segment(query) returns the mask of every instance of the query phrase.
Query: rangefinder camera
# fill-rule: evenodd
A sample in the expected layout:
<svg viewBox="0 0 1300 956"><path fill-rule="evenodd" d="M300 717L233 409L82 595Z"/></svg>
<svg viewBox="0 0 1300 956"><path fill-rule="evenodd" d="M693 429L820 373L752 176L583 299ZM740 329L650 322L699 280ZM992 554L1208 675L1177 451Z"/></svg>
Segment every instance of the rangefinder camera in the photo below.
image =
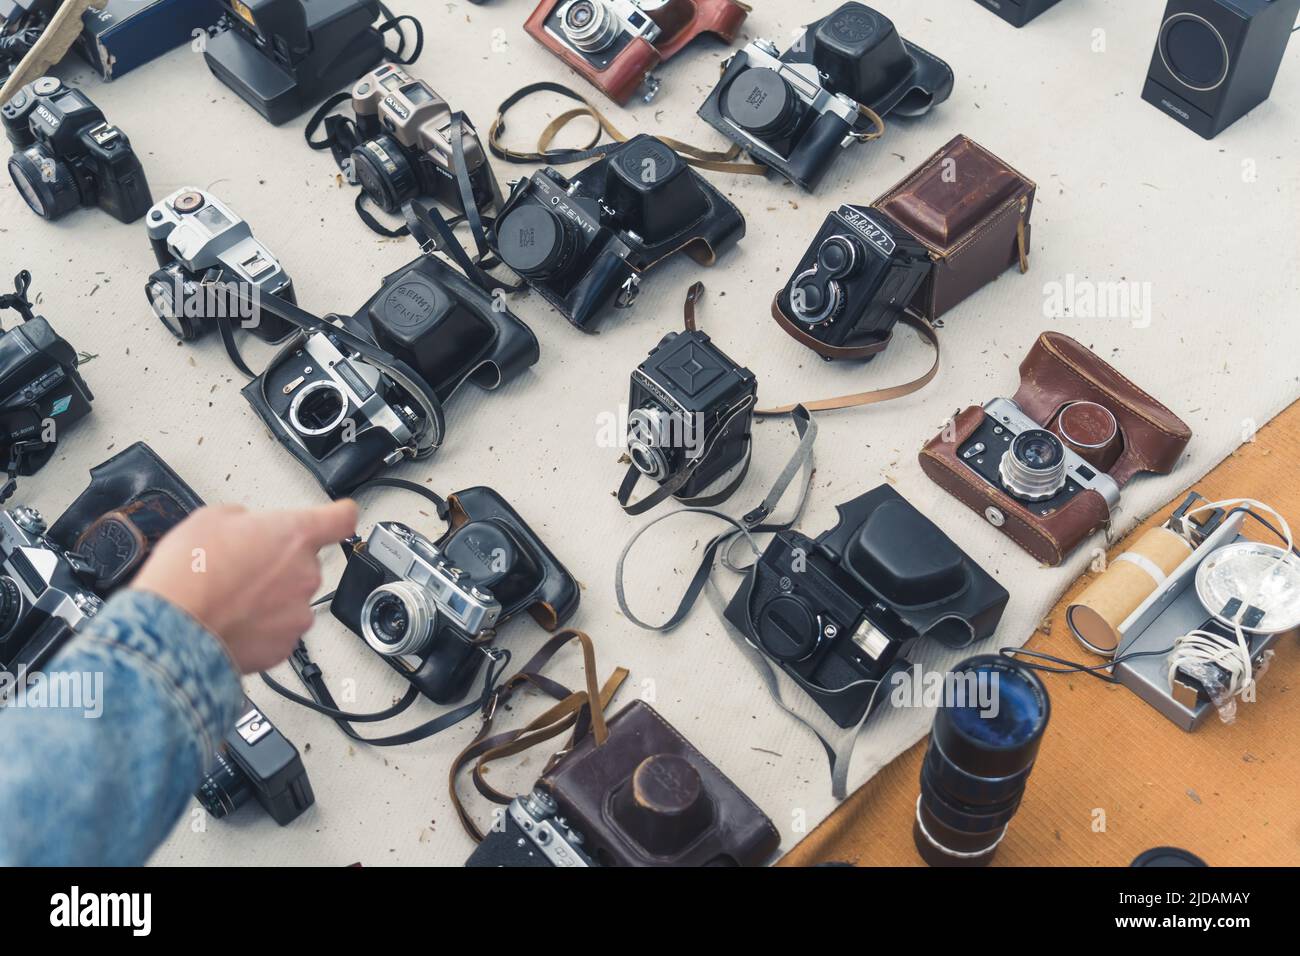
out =
<svg viewBox="0 0 1300 956"><path fill-rule="evenodd" d="M314 803L314 794L298 750L246 696L234 728L226 736L215 756L214 762L194 796L213 818L221 819L232 813L252 798L281 826L287 825Z"/></svg>
<svg viewBox="0 0 1300 956"><path fill-rule="evenodd" d="M466 867L591 867L599 865L584 851L584 839L560 814L554 798L539 786L528 795L514 798L467 861Z"/></svg>
<svg viewBox="0 0 1300 956"><path fill-rule="evenodd" d="M145 291L153 309L171 333L185 342L200 339L217 320L228 320L268 342L278 342L289 336L296 328L279 317L263 312L258 305L263 295L274 295L292 303L296 301L292 280L269 250L254 238L249 224L213 195L192 187L182 188L155 205L148 213L146 224L150 242L160 268L149 277Z"/></svg>

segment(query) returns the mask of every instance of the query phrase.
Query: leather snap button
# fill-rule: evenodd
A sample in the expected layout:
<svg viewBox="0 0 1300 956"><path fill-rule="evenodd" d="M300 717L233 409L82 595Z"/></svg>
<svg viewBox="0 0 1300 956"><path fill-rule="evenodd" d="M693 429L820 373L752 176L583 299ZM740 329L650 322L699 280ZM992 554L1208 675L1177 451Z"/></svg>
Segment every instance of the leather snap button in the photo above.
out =
<svg viewBox="0 0 1300 956"><path fill-rule="evenodd" d="M984 510L984 515L991 525L995 527L1002 527L1005 522L1005 516L997 507L989 506Z"/></svg>

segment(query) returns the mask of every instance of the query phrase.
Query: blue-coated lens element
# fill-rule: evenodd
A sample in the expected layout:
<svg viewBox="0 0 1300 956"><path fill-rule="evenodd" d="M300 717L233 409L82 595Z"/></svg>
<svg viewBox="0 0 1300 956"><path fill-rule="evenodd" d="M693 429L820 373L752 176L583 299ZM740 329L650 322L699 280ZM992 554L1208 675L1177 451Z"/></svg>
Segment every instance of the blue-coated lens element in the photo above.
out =
<svg viewBox="0 0 1300 956"><path fill-rule="evenodd" d="M948 716L954 729L970 739L998 749L1011 749L1028 743L1041 731L1044 720L1044 702L1036 687L1030 684L1018 671L1002 667L983 665L958 674L975 674L981 690L977 695L967 695L960 705L948 707Z"/></svg>

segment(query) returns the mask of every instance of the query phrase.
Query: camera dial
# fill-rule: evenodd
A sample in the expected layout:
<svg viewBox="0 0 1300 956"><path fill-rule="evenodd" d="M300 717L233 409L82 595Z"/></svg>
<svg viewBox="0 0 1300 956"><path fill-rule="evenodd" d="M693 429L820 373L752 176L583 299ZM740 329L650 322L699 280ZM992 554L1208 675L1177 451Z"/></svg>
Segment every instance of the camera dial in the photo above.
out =
<svg viewBox="0 0 1300 956"><path fill-rule="evenodd" d="M47 529L47 525L41 513L34 508L23 506L13 508L11 514L16 525L29 534L36 536L42 535Z"/></svg>
<svg viewBox="0 0 1300 956"><path fill-rule="evenodd" d="M790 135L798 123L800 100L787 81L774 70L766 67L754 67L745 70L731 83L725 94L723 105L726 114L743 130L756 137L767 140L780 140Z"/></svg>
<svg viewBox="0 0 1300 956"><path fill-rule="evenodd" d="M817 647L822 637L820 618L803 599L790 595L780 595L767 602L759 613L755 634L763 649L779 662L792 663L807 659Z"/></svg>
<svg viewBox="0 0 1300 956"><path fill-rule="evenodd" d="M0 576L0 642L6 640L13 629L19 621L23 607L23 600L21 592L16 582L9 575Z"/></svg>
<svg viewBox="0 0 1300 956"><path fill-rule="evenodd" d="M1052 497L1065 485L1067 474L1066 452L1061 440L1053 433L1045 429L1036 428L1024 431L1016 436L1000 461L999 474L1007 490L1018 498L1028 501L1041 501Z"/></svg>
<svg viewBox="0 0 1300 956"><path fill-rule="evenodd" d="M550 210L535 203L524 203L507 214L497 227L497 251L502 261L518 274L527 278L545 278L558 272L567 265L576 245L572 227Z"/></svg>
<svg viewBox="0 0 1300 956"><path fill-rule="evenodd" d="M608 48L615 40L621 31L621 24L607 3L602 0L573 0L563 10L560 17L561 27L565 35L574 46L587 53L598 53Z"/></svg>
<svg viewBox="0 0 1300 956"><path fill-rule="evenodd" d="M407 581L395 581L376 588L366 599L362 607L360 617L363 638L377 652L385 656L400 656L419 653L428 645L432 637L437 612L427 592L419 586Z"/></svg>

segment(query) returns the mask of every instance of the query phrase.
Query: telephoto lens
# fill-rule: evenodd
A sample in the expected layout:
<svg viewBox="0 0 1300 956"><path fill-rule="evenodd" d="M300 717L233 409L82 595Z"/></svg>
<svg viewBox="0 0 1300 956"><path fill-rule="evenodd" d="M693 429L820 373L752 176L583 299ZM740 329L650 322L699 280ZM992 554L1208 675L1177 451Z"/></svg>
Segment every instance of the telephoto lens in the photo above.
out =
<svg viewBox="0 0 1300 956"><path fill-rule="evenodd" d="M946 678L944 701L936 714L923 767L913 835L919 854L931 866L984 866L992 860L1018 808L1050 715L1050 700L1040 680L1028 669L1000 655L980 655L960 662Z"/></svg>

